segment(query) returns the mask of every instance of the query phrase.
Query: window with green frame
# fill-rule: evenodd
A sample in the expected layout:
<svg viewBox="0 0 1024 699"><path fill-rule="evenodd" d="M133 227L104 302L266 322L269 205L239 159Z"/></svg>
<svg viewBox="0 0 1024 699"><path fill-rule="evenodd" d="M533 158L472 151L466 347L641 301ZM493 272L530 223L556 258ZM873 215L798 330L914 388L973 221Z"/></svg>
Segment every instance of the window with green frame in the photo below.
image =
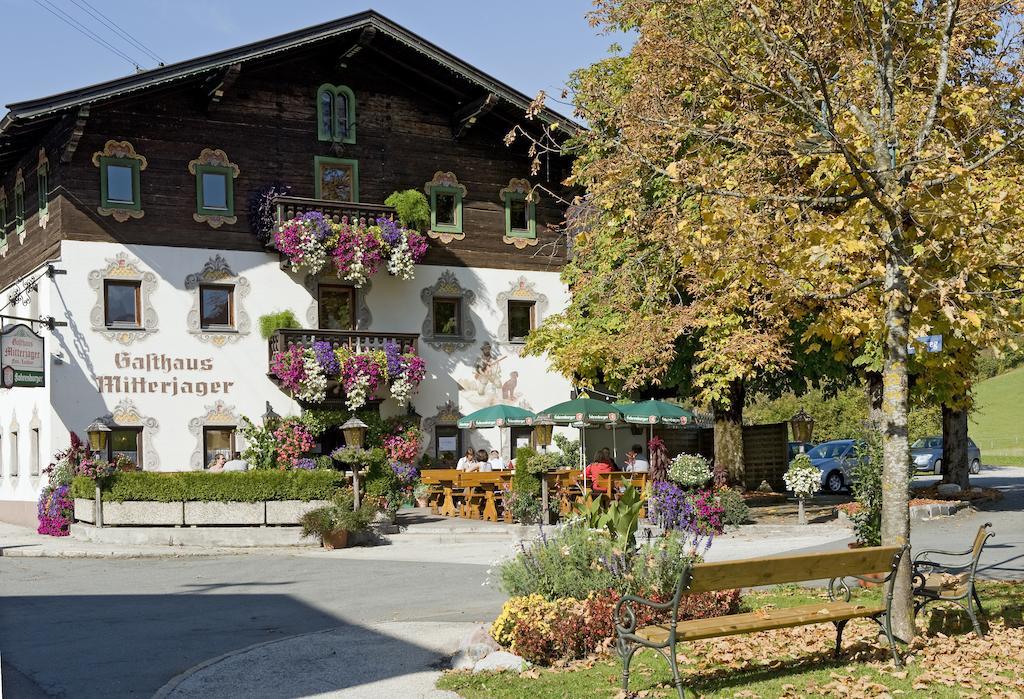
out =
<svg viewBox="0 0 1024 699"><path fill-rule="evenodd" d="M108 209L114 209L137 210L141 209L140 170L140 160L132 158L101 156L99 160L101 187L101 207Z"/></svg>
<svg viewBox="0 0 1024 699"><path fill-rule="evenodd" d="M5 192L0 188L0 245L2 245L6 242L7 228L7 201Z"/></svg>
<svg viewBox="0 0 1024 699"><path fill-rule="evenodd" d="M48 170L46 166L41 166L37 172L37 191L38 211L41 216L48 212Z"/></svg>
<svg viewBox="0 0 1024 699"><path fill-rule="evenodd" d="M18 233L24 232L25 227L25 213L24 186L24 182L18 182L15 187L15 226Z"/></svg>
<svg viewBox="0 0 1024 699"><path fill-rule="evenodd" d="M507 237L536 238L535 204L527 199L527 195L517 192L506 192L504 196L505 212L505 229Z"/></svg>
<svg viewBox="0 0 1024 699"><path fill-rule="evenodd" d="M358 161L348 159L343 159L320 156L314 156L314 196L318 199L355 203L359 201Z"/></svg>
<svg viewBox="0 0 1024 699"><path fill-rule="evenodd" d="M463 229L462 220L462 187L435 186L430 189L431 230L435 231L455 233L462 233Z"/></svg>
<svg viewBox="0 0 1024 699"><path fill-rule="evenodd" d="M324 84L317 89L317 127L319 140L352 144L356 143L356 102L354 94L347 86Z"/></svg>
<svg viewBox="0 0 1024 699"><path fill-rule="evenodd" d="M212 165L197 165L195 169L197 200L197 213L203 215L234 216L233 178L235 173L231 167Z"/></svg>

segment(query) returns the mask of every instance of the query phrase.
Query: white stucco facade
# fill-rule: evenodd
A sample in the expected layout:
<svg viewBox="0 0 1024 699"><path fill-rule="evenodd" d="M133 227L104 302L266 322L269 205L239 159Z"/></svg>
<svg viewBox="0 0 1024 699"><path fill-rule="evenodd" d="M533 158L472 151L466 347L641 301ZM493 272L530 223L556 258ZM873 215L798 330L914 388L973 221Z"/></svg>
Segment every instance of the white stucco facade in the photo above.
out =
<svg viewBox="0 0 1024 699"><path fill-rule="evenodd" d="M55 452L67 447L69 430L85 438L85 427L98 417L141 427L143 467L147 470L185 470L203 468L202 425L236 425L243 415L258 421L268 401L279 415L299 415L301 407L268 378L268 348L258 329L260 315L288 309L309 329L317 326L316 297L305 274L282 271L277 254L64 240L54 266L67 274L41 278L29 306L8 307L5 313L29 317L52 316L68 326L42 330L49 358L45 388L0 389L0 502L35 502L45 477L40 474ZM570 397L570 382L550 370L545 358L519 356L521 346L507 341L507 299L524 298L535 302L535 323L564 308L569 296L556 271L528 271L417 265L415 280L403 281L379 271L357 305L361 332L422 333L429 308L423 292L442 279L472 293L464 298L474 336L464 347L451 348L419 339L418 348L428 372L411 402L429 430L449 400L464 414L495 403L513 403L536 411ZM220 282L234 286L234 319L237 332L219 334L201 331L198 325L196 282L205 271L215 270ZM103 325L103 278L138 279L141 289L142 330L117 331ZM496 447L497 429L463 433L473 447ZM484 343L491 343L493 368L484 382L476 369ZM385 415L402 410L389 399L380 407ZM7 302L13 287L0 297Z"/></svg>

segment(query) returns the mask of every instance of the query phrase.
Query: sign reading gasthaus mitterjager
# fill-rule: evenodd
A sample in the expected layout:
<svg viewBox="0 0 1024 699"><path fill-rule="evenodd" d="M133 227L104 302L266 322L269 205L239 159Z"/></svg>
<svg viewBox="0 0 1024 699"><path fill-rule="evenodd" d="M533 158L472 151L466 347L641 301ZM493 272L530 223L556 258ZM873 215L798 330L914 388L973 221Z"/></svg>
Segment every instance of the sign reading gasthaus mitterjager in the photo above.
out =
<svg viewBox="0 0 1024 699"><path fill-rule="evenodd" d="M24 324L17 324L4 329L0 334L0 381L3 387L45 387L45 362L44 339Z"/></svg>

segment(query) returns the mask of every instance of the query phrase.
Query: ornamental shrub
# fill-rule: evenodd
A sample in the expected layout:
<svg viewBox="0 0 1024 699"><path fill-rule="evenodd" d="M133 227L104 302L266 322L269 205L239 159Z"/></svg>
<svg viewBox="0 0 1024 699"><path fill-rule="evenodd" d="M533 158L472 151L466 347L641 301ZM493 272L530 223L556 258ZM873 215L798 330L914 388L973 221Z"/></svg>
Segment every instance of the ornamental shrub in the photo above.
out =
<svg viewBox="0 0 1024 699"><path fill-rule="evenodd" d="M515 460L516 468L511 481L512 490L517 495L527 495L538 497L541 493L541 482L531 470L531 465L537 454L535 450L529 447L520 447L516 452Z"/></svg>
<svg viewBox="0 0 1024 699"><path fill-rule="evenodd" d="M585 598L592 591L611 588L617 585L614 569L609 565L615 549L609 537L601 532L590 530L578 524L567 524L555 535L549 538L544 532L536 541L520 542L518 554L498 565L499 588L511 596L538 594L549 600L565 597Z"/></svg>
<svg viewBox="0 0 1024 699"><path fill-rule="evenodd" d="M260 333L264 340L268 340L276 330L283 329L297 329L302 327L292 311L290 309L259 316L259 323Z"/></svg>
<svg viewBox="0 0 1024 699"><path fill-rule="evenodd" d="M857 459L851 471L852 478L851 491L856 501L861 507L850 516L857 541L865 546L881 546L882 495L882 479L883 459L880 439L877 432L872 431L855 447Z"/></svg>
<svg viewBox="0 0 1024 699"><path fill-rule="evenodd" d="M722 520L724 524L732 526L738 526L746 523L749 519L750 513L749 508L739 490L727 487L719 489L715 493L718 501L722 508Z"/></svg>
<svg viewBox="0 0 1024 699"><path fill-rule="evenodd" d="M712 468L707 459L700 455L683 453L678 455L672 460L668 473L669 479L686 488L696 488L704 485L712 478Z"/></svg>
<svg viewBox="0 0 1024 699"><path fill-rule="evenodd" d="M120 472L106 478L103 485L102 496L104 502L141 501L167 502L186 501L255 502L267 500L331 500L345 483L341 473L325 470L252 470L254 471L212 473L204 471L168 472ZM72 498L93 498L95 486L92 478L75 477L71 487Z"/></svg>
<svg viewBox="0 0 1024 699"><path fill-rule="evenodd" d="M572 440L562 434L553 434L553 440L558 450L558 461L555 467L560 470L569 470L579 468L580 460L580 439Z"/></svg>
<svg viewBox="0 0 1024 699"><path fill-rule="evenodd" d="M430 207L424 194L415 188L394 192L385 199L385 205L395 208L397 215L402 226L424 232L430 224L431 216Z"/></svg>

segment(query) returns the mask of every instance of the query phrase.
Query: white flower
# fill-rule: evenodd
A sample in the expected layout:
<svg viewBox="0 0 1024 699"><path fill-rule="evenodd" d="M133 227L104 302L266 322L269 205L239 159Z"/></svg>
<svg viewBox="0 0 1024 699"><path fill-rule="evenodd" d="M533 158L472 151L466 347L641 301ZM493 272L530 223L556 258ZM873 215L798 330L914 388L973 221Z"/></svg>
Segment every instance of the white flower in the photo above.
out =
<svg viewBox="0 0 1024 699"><path fill-rule="evenodd" d="M668 473L669 478L684 487L698 487L704 485L712 476L711 464L701 455L683 453L675 457L670 465Z"/></svg>
<svg viewBox="0 0 1024 699"><path fill-rule="evenodd" d="M320 403L326 399L327 380L312 350L306 350L303 355L303 365L305 372L305 379L302 384L302 388L295 397L302 401L312 403Z"/></svg>
<svg viewBox="0 0 1024 699"><path fill-rule="evenodd" d="M300 235L299 248L302 254L300 259L295 262L293 266L297 271L304 267L314 274L321 270L327 261L327 251L322 242L318 240L312 222L306 221L303 224L303 230Z"/></svg>
<svg viewBox="0 0 1024 699"><path fill-rule="evenodd" d="M363 375L357 375L352 385L346 387L346 404L349 410L353 411L357 410L366 404L368 394L369 378Z"/></svg>
<svg viewBox="0 0 1024 699"><path fill-rule="evenodd" d="M368 279L367 271L363 261L364 251L361 245L356 244L353 249L353 258L346 273L342 278L353 283L356 288L360 288L365 284Z"/></svg>
<svg viewBox="0 0 1024 699"><path fill-rule="evenodd" d="M410 280L414 278L415 274L415 267L406 237L402 236L397 244L392 251L387 263L388 271L395 276L404 280Z"/></svg>
<svg viewBox="0 0 1024 699"><path fill-rule="evenodd" d="M404 374L394 380L390 387L390 391L393 398L401 405L407 404L413 390L413 386Z"/></svg>
<svg viewBox="0 0 1024 699"><path fill-rule="evenodd" d="M792 490L797 498L806 498L821 489L821 472L811 462L805 454L799 454L792 462L784 475L784 479L787 489Z"/></svg>

